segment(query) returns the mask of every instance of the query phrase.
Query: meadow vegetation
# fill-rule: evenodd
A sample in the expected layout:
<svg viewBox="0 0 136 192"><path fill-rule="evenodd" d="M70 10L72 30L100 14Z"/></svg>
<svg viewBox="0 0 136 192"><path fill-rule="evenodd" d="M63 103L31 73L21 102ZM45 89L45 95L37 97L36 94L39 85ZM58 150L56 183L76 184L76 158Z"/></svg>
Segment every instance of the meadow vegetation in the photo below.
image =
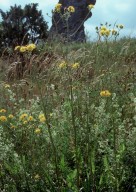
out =
<svg viewBox="0 0 136 192"><path fill-rule="evenodd" d="M25 51L21 51L20 46L15 50L11 50L7 55L4 51L0 59L0 147L0 192L92 192L136 192L136 148L136 59L136 39L126 38L118 40L108 41L107 40L88 43L62 43L58 41L48 42L44 45L31 46L27 47Z"/></svg>

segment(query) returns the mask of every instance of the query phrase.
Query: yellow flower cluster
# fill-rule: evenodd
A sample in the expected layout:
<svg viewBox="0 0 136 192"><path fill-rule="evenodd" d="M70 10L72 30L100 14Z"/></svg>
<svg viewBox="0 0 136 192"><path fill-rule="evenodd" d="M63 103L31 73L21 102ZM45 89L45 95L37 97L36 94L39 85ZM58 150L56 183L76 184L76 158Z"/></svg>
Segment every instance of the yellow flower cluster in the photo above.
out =
<svg viewBox="0 0 136 192"><path fill-rule="evenodd" d="M10 123L10 128L13 129L17 128L16 127L15 125L11 124Z"/></svg>
<svg viewBox="0 0 136 192"><path fill-rule="evenodd" d="M95 5L92 4L88 5L88 9L91 10L91 9L95 7L93 6Z"/></svg>
<svg viewBox="0 0 136 192"><path fill-rule="evenodd" d="M10 119L13 119L14 116L11 114L8 116Z"/></svg>
<svg viewBox="0 0 136 192"><path fill-rule="evenodd" d="M10 86L9 84L5 84L4 86L6 90L7 87L7 89L11 87Z"/></svg>
<svg viewBox="0 0 136 192"><path fill-rule="evenodd" d="M23 121L23 124L27 124L29 122L34 120L33 116L27 116L29 115L25 113L23 114L19 117L20 121Z"/></svg>
<svg viewBox="0 0 136 192"><path fill-rule="evenodd" d="M36 128L35 131L36 134L40 134L41 133L41 129L40 128Z"/></svg>
<svg viewBox="0 0 136 192"><path fill-rule="evenodd" d="M58 67L61 69L64 68L66 68L67 64L65 61L62 61L59 65Z"/></svg>
<svg viewBox="0 0 136 192"><path fill-rule="evenodd" d="M5 109L1 109L0 112L1 113L6 113L6 110Z"/></svg>
<svg viewBox="0 0 136 192"><path fill-rule="evenodd" d="M0 121L5 122L7 121L7 117L5 116L0 116Z"/></svg>
<svg viewBox="0 0 136 192"><path fill-rule="evenodd" d="M0 121L5 122L7 121L7 117L5 115L1 115L3 116L0 116ZM1 113L5 113L8 112L4 109L1 109L0 112ZM15 117L11 114L9 114L8 117L9 119L13 119L11 118Z"/></svg>
<svg viewBox="0 0 136 192"><path fill-rule="evenodd" d="M112 30L107 29L106 26L102 26L100 29L100 35L103 36L109 37L108 36L110 35L111 31Z"/></svg>
<svg viewBox="0 0 136 192"><path fill-rule="evenodd" d="M100 96L104 97L108 97L112 95L111 94L109 90L104 90L100 92Z"/></svg>
<svg viewBox="0 0 136 192"><path fill-rule="evenodd" d="M20 121L23 121L24 125L25 124L29 121L34 121L34 120L33 116L28 116L28 114L24 113L19 117ZM45 115L44 114L40 114L39 117L40 122L45 122L46 120Z"/></svg>
<svg viewBox="0 0 136 192"><path fill-rule="evenodd" d="M29 116L25 113L21 115L19 119L23 121L25 119L27 119L25 118Z"/></svg>
<svg viewBox="0 0 136 192"><path fill-rule="evenodd" d="M36 45L34 44L28 44L30 45L22 46L16 46L14 50L17 51L22 52L22 53L27 51L31 51L30 52L34 50L35 48L36 50Z"/></svg>
<svg viewBox="0 0 136 192"><path fill-rule="evenodd" d="M59 13L61 9L62 5L63 4L58 3L57 5L56 3L55 10L54 11Z"/></svg>
<svg viewBox="0 0 136 192"><path fill-rule="evenodd" d="M58 67L61 69L66 68L66 66L71 67L72 69L76 69L80 67L80 64L78 63L73 63L72 65L68 66L66 62L64 61L62 61L59 65Z"/></svg>
<svg viewBox="0 0 136 192"><path fill-rule="evenodd" d="M28 119L28 121L33 121L34 120L33 116L29 116Z"/></svg>
<svg viewBox="0 0 136 192"><path fill-rule="evenodd" d="M39 117L40 122L45 122L46 120L45 115L44 114L40 114Z"/></svg>
<svg viewBox="0 0 136 192"><path fill-rule="evenodd" d="M78 63L74 63L74 65L73 63L71 67L74 69L76 69L80 67L80 64Z"/></svg>
<svg viewBox="0 0 136 192"><path fill-rule="evenodd" d="M75 8L72 6L70 6L67 8L68 12L72 12L71 13L75 12Z"/></svg>
<svg viewBox="0 0 136 192"><path fill-rule="evenodd" d="M109 37L111 34L111 36L115 36L115 38L119 35L119 31L125 27L121 24L117 25L116 24L116 29L111 29L113 30L108 29L107 25L108 26L111 26L106 24L108 23L104 24L107 26L102 25L100 28L96 27L97 32L100 36Z"/></svg>
<svg viewBox="0 0 136 192"><path fill-rule="evenodd" d="M39 180L40 178L39 174L36 174L34 177L35 180Z"/></svg>

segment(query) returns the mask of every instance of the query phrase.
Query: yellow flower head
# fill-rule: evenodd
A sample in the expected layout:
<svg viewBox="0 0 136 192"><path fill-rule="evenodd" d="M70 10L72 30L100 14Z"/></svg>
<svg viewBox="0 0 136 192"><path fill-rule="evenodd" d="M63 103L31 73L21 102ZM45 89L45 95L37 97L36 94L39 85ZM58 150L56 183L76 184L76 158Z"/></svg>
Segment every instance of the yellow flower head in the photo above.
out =
<svg viewBox="0 0 136 192"><path fill-rule="evenodd" d="M58 3L57 5L56 3L55 10L54 11L59 13L61 9L62 5L63 4Z"/></svg>
<svg viewBox="0 0 136 192"><path fill-rule="evenodd" d="M101 29L102 30L106 31L107 30L106 26L102 26Z"/></svg>
<svg viewBox="0 0 136 192"><path fill-rule="evenodd" d="M88 5L88 9L91 10L91 9L95 7L93 6L95 5L92 4Z"/></svg>
<svg viewBox="0 0 136 192"><path fill-rule="evenodd" d="M39 180L40 178L39 174L36 174L34 177L35 180Z"/></svg>
<svg viewBox="0 0 136 192"><path fill-rule="evenodd" d="M39 117L40 122L45 122L46 120L45 115L44 114L40 114Z"/></svg>
<svg viewBox="0 0 136 192"><path fill-rule="evenodd" d="M11 113L8 117L11 119L14 117Z"/></svg>
<svg viewBox="0 0 136 192"><path fill-rule="evenodd" d="M67 8L68 12L72 12L71 13L75 12L75 8L72 6L70 6Z"/></svg>
<svg viewBox="0 0 136 192"><path fill-rule="evenodd" d="M7 117L5 116L0 116L0 121L5 122L7 121Z"/></svg>
<svg viewBox="0 0 136 192"><path fill-rule="evenodd" d="M36 134L40 134L41 133L41 129L40 128L36 128L35 131Z"/></svg>
<svg viewBox="0 0 136 192"><path fill-rule="evenodd" d="M24 122L23 120L23 124L27 124L29 122L25 120Z"/></svg>
<svg viewBox="0 0 136 192"><path fill-rule="evenodd" d="M71 67L74 69L76 69L80 67L80 64L78 63L74 63L74 65L73 63Z"/></svg>
<svg viewBox="0 0 136 192"><path fill-rule="evenodd" d="M100 92L100 96L104 97L108 97L112 95L111 94L110 91L106 90L104 90Z"/></svg>
<svg viewBox="0 0 136 192"><path fill-rule="evenodd" d="M111 31L107 29L105 32L105 35L108 37L109 36Z"/></svg>
<svg viewBox="0 0 136 192"><path fill-rule="evenodd" d="M10 128L13 129L17 128L12 124L10 124Z"/></svg>
<svg viewBox="0 0 136 192"><path fill-rule="evenodd" d="M19 119L22 120L24 120L28 115L25 113L21 115Z"/></svg>
<svg viewBox="0 0 136 192"><path fill-rule="evenodd" d="M103 36L105 35L105 30L101 29L100 31L100 35Z"/></svg>
<svg viewBox="0 0 136 192"><path fill-rule="evenodd" d="M8 89L9 87L10 89L10 85L9 84L5 84L4 87Z"/></svg>
<svg viewBox="0 0 136 192"><path fill-rule="evenodd" d="M1 113L6 113L6 110L5 109L1 109L0 112Z"/></svg>
<svg viewBox="0 0 136 192"><path fill-rule="evenodd" d="M21 46L20 48L20 52L22 52L22 53L26 51L27 51L27 47L25 46Z"/></svg>
<svg viewBox="0 0 136 192"><path fill-rule="evenodd" d="M66 68L67 65L65 61L61 62L63 63L60 63L58 67L61 69L62 68Z"/></svg>
<svg viewBox="0 0 136 192"><path fill-rule="evenodd" d="M27 51L34 51L32 50L36 49L36 45L34 44L30 44L26 46Z"/></svg>
<svg viewBox="0 0 136 192"><path fill-rule="evenodd" d="M29 116L28 119L28 121L33 121L35 119L31 116Z"/></svg>
<svg viewBox="0 0 136 192"><path fill-rule="evenodd" d="M16 50L14 51L20 50L20 46L16 46L14 50Z"/></svg>

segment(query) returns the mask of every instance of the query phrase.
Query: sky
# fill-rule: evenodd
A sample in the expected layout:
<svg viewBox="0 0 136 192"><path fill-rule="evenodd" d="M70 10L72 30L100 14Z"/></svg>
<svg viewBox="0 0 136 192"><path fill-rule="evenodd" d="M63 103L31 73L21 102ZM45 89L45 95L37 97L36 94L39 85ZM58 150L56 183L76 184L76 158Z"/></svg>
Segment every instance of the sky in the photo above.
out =
<svg viewBox="0 0 136 192"><path fill-rule="evenodd" d="M95 40L97 37L95 29L96 26L100 27L100 24L104 24L107 22L113 26L115 23L124 25L124 28L120 33L121 38L123 36L136 37L136 21L135 23L136 15L136 9L135 11L136 5L136 0L95 0L97 1L95 6L91 13L93 13L92 17L85 22L85 30L88 35L90 39ZM25 4L34 3L38 3L39 5L39 10L42 10L43 15L45 19L48 23L49 29L51 25L51 11L58 2L58 0L18 0L20 1L14 0L0 0L0 9L5 10L3 11L9 10L10 6L12 5L12 6L16 4L18 5L22 5L23 8Z"/></svg>

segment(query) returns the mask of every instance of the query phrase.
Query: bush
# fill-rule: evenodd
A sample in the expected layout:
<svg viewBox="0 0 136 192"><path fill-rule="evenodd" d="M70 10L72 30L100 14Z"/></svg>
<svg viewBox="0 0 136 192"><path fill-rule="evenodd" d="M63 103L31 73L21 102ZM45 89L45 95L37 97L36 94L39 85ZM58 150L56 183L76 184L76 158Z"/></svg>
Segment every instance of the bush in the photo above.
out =
<svg viewBox="0 0 136 192"><path fill-rule="evenodd" d="M30 41L33 43L34 43L39 39L46 39L48 34L47 28L48 30L47 22L45 22L43 16L42 17L42 12L37 9L38 4L34 3L31 4L27 4L23 9L21 6L14 5L16 6L11 6L9 11L5 12L1 10L0 11L1 17L2 15L2 20L0 29L1 31L0 40L0 44L3 44L4 47L12 46L13 47L17 45L26 44Z"/></svg>

